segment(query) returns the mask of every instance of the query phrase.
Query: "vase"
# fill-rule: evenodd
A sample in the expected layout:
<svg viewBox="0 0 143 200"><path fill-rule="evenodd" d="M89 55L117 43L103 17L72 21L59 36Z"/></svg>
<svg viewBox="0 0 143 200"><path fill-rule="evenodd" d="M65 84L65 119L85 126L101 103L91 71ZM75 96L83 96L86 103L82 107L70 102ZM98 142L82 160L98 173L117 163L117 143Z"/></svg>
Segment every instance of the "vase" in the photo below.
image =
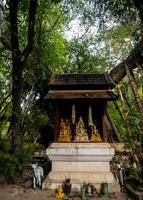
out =
<svg viewBox="0 0 143 200"><path fill-rule="evenodd" d="M104 195L108 194L108 183L102 183L101 186L101 194Z"/></svg>
<svg viewBox="0 0 143 200"><path fill-rule="evenodd" d="M71 190L71 186L70 179L68 178L66 179L65 179L63 187L64 191L64 192L66 195L70 195Z"/></svg>

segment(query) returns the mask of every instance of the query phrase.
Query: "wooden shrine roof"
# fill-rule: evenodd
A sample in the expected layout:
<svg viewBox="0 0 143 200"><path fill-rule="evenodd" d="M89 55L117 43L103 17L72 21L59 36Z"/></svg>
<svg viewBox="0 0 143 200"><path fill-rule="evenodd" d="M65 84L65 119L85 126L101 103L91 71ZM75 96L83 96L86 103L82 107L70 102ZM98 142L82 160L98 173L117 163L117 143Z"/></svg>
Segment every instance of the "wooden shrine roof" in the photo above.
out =
<svg viewBox="0 0 143 200"><path fill-rule="evenodd" d="M70 90L83 90L88 89L86 90L97 89L97 90L113 88L114 86L111 80L107 74L61 74L56 74L52 76L50 83L50 88L56 90Z"/></svg>
<svg viewBox="0 0 143 200"><path fill-rule="evenodd" d="M49 92L46 96L47 99L52 99L50 100L59 99L101 99L112 100L116 99L116 97L111 90L114 86L111 80L107 74L65 74L61 75L57 74L53 75L50 81L50 88Z"/></svg>
<svg viewBox="0 0 143 200"><path fill-rule="evenodd" d="M116 96L112 93L114 92L110 91L105 90L107 91L96 90L92 91L88 90L89 91L85 90L76 90L72 91L74 90L69 91L65 90L53 90L49 91L49 92L47 96L47 98L52 100L57 99L97 99L104 100L102 99L111 100L115 100L116 98Z"/></svg>

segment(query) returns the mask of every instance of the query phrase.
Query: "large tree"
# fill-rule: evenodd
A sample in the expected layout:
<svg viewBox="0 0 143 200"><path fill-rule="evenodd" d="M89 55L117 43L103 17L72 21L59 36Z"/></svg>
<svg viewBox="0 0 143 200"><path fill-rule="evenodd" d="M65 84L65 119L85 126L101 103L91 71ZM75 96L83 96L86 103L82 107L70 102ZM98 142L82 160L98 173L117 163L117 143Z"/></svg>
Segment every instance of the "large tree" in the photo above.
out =
<svg viewBox="0 0 143 200"><path fill-rule="evenodd" d="M5 57L5 60L2 60L1 65L2 68L0 72L0 75L5 76L3 69L8 68L9 75L1 84L5 84L9 83L10 87L9 91L5 88L2 92L4 98L10 95L4 94L9 92L12 98L12 107L10 131L10 135L12 138L13 151L16 152L18 151L22 142L23 134L23 127L24 117L26 113L24 109L26 104L26 110L27 108L27 102L31 101L31 93L32 91L33 106L35 102L39 97L38 103L42 101L47 90L48 79L51 73L49 69L49 66L57 68L61 65L66 62L66 57L67 53L65 52L66 44L66 40L62 36L59 31L65 19L62 16L60 2L58 5L57 1L49 1L45 2L44 0L30 0L24 1L12 0L6 3L0 0L0 2L2 25L0 35L0 40L2 45L0 45L1 50L1 58ZM1 108L5 107L5 101L1 101ZM0 85L2 89L3 85ZM1 118L1 111L0 116Z"/></svg>
<svg viewBox="0 0 143 200"><path fill-rule="evenodd" d="M7 8L3 8L7 6L7 4L1 2L1 7L3 12L2 15L4 15L4 11L9 10L8 14L7 12L8 21L10 25L10 39L9 37L7 38L2 36L0 37L1 41L5 48L11 51L12 57L12 107L11 128L11 132L13 148L13 151L16 152L19 148L21 144L22 140L22 136L20 127L21 123L21 102L23 78L23 73L25 66L26 61L30 54L31 53L34 41L34 29L36 13L37 4L37 0L31 0L29 1L28 22L27 41L24 48L21 47L19 39L19 25L20 19L18 19L19 14L20 16L19 8L21 4L21 2L17 0L10 0L8 3L9 9Z"/></svg>

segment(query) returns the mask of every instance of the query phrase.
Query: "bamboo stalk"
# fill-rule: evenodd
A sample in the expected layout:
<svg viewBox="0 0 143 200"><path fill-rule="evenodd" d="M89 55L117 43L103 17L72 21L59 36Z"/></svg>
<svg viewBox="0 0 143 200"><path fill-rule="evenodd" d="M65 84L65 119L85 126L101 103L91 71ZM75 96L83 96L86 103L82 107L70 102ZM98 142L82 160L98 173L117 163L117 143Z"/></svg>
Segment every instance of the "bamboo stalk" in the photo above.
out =
<svg viewBox="0 0 143 200"><path fill-rule="evenodd" d="M126 104L129 108L130 107L130 103L128 101L128 99L127 99L125 94L123 90L121 85L117 85L116 88L118 89L121 99L121 100L123 103L124 106L124 100Z"/></svg>
<svg viewBox="0 0 143 200"><path fill-rule="evenodd" d="M114 103L115 108L119 113L122 120L127 131L129 137L131 137L132 136L130 128L128 127L126 117L125 118L121 111L116 101L112 102Z"/></svg>
<svg viewBox="0 0 143 200"><path fill-rule="evenodd" d="M114 106L117 111L118 111L123 122L125 122L124 118L119 107L117 103L117 101L113 101Z"/></svg>
<svg viewBox="0 0 143 200"><path fill-rule="evenodd" d="M130 107L131 106L126 96L124 91L122 90L123 97L125 101L127 106Z"/></svg>

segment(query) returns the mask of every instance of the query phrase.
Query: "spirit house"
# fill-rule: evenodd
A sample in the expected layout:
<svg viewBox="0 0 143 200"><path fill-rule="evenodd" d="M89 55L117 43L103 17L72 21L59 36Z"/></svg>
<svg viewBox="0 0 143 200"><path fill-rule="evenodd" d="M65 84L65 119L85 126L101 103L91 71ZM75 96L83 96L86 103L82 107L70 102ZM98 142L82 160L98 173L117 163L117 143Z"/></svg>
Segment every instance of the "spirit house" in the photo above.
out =
<svg viewBox="0 0 143 200"><path fill-rule="evenodd" d="M51 181L50 186L51 188L55 188L64 181L65 178L69 178L74 188L79 188L82 183L86 182L94 184L98 187L103 182L107 182L110 187L113 183L115 188L109 187L112 191L117 191L119 187L115 187L116 183L113 175L110 171L110 163L109 163L114 155L114 150L108 142L108 136L105 127L105 114L108 101L112 101L116 98L111 90L114 86L107 74L66 74L62 75L53 75L50 82L50 90L46 97L50 101L52 102L55 109L55 119L54 142L47 150L47 154L52 162L52 170L49 175ZM46 184L50 184L45 181L42 187L47 187Z"/></svg>
<svg viewBox="0 0 143 200"><path fill-rule="evenodd" d="M104 126L104 116L108 100L114 100L115 97L111 90L113 86L107 74L66 74L64 75L54 75L51 80L50 85L50 91L46 97L54 103L56 115L55 120L55 142L107 142L107 135Z"/></svg>

